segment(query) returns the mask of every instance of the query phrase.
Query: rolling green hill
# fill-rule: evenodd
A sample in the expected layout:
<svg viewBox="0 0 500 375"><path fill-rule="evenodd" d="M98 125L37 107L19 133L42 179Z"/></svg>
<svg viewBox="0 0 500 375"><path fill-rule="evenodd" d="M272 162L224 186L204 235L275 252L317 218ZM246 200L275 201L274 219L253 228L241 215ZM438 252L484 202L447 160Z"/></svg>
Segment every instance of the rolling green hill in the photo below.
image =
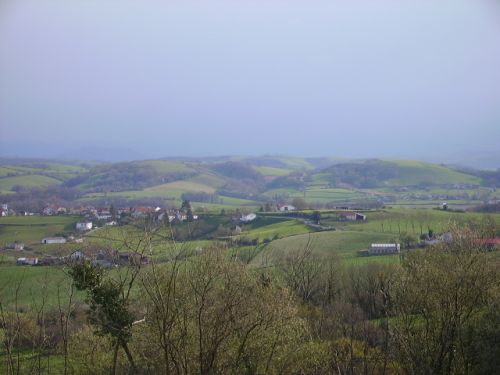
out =
<svg viewBox="0 0 500 375"><path fill-rule="evenodd" d="M11 177L0 178L0 193L4 194L9 193L13 193L17 187L30 188L35 187L39 187L43 188L52 185L56 185L61 184L61 181L47 176L35 174L26 175Z"/></svg>
<svg viewBox="0 0 500 375"><path fill-rule="evenodd" d="M0 194L12 194L19 186L27 188L55 185L75 189L84 195L84 200L101 199L108 197L131 199L154 198L172 201L179 201L185 193L193 194L193 201L220 205L220 197L226 197L225 201L235 203L240 200L256 206L272 199L284 202L301 197L311 204L380 201L383 196L391 202L399 202L404 205L407 199L398 189L404 187L418 195L413 201L432 201L433 206L439 199L468 203L476 203L488 196L491 192L478 190L483 181L480 172L459 171L447 166L417 161L381 160L377 159L352 161L335 158L307 158L280 156L247 157L229 156L216 158L188 159L147 160L85 166L47 161L36 162L32 160L21 163L11 163L0 166ZM461 190L460 194L449 193L457 184ZM426 197L432 189L434 197ZM446 195L458 197L446 199Z"/></svg>
<svg viewBox="0 0 500 375"><path fill-rule="evenodd" d="M21 159L16 162L13 160L4 160L0 159L0 162L6 162L0 166L0 194L6 194L11 193L19 187L24 188L31 188L35 187L44 188L51 185L59 185L67 180L78 176L86 171L85 167L75 165L44 161L25 160Z"/></svg>
<svg viewBox="0 0 500 375"><path fill-rule="evenodd" d="M465 184L478 185L482 182L480 178L456 171L448 167L434 164L417 161L392 161L398 168L397 176L385 182L387 185L398 186L420 186L424 185L429 186L451 184Z"/></svg>
<svg viewBox="0 0 500 375"><path fill-rule="evenodd" d="M459 184L480 185L482 180L478 177L459 172L448 167L435 164L416 161L397 161L375 160L370 160L362 162L354 162L338 164L323 170L319 173L314 174L312 178L315 184L326 184L330 186L338 186L347 185L359 188L394 187L407 186L433 186Z"/></svg>

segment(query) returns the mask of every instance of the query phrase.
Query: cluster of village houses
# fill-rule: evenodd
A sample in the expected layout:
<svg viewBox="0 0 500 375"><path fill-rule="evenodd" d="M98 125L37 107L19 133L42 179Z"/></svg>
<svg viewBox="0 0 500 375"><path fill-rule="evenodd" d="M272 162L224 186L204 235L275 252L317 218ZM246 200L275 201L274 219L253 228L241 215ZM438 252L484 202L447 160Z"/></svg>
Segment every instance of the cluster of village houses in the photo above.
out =
<svg viewBox="0 0 500 375"><path fill-rule="evenodd" d="M89 206L73 208L68 209L62 206L50 204L44 208L42 214L47 216L64 214L79 215L85 219L75 224L75 231L81 233L88 232L95 228L93 223L98 222L105 226L117 225L117 218L124 216L129 216L133 218L151 217L158 221L171 223L175 221L181 222L188 220L188 215L184 210L176 209L163 209L159 207L118 208L113 212L107 208L96 208ZM51 265L66 264L75 260L88 259L94 264L107 268L127 264L148 264L148 258L137 254L123 253L113 250L101 250L93 254L85 254L81 251L76 251L68 257L45 257L41 258L31 257L22 257L17 259L17 265ZM402 247L397 243L372 243L368 249L363 252L369 255L383 255L400 253ZM337 221L366 221L366 215L358 212L351 211L346 207L337 213ZM65 244L68 240L80 244L84 239L71 237L46 237L41 240L41 244ZM244 213L235 219L244 224L254 221L258 215L254 213ZM426 240L424 245L428 246L437 244L444 241L449 241L448 233L437 238ZM486 240L481 245L491 248L500 246L500 239L495 238ZM276 208L280 212L291 212L296 211L296 207L289 205L280 205ZM21 251L26 246L22 243L16 242L8 245L7 249ZM1 205L2 216L17 214L9 210L8 205ZM191 215L191 220L198 220L198 215ZM34 213L23 213L28 216Z"/></svg>
<svg viewBox="0 0 500 375"><path fill-rule="evenodd" d="M161 221L165 217L161 214L168 215L169 221L178 220L187 220L186 213L182 213L182 211L177 209L163 209L159 207L136 207L118 208L112 213L109 208L96 208L92 206L84 206L68 208L57 204L50 204L44 207L41 212L36 213L27 211L22 211L16 212L9 208L7 204L1 204L0 216L4 217L9 216L32 216L38 214L46 216L63 215L70 215L81 216L92 220L99 221L111 222L124 215L134 218L138 218L145 217L149 215L156 215ZM194 220L198 219L197 215L193 215Z"/></svg>
<svg viewBox="0 0 500 375"><path fill-rule="evenodd" d="M188 220L188 216L184 211L177 209L162 209L159 207L146 207L120 208L112 211L107 208L97 208L90 206L71 208L69 209L63 206L52 204L46 206L40 214L47 216L68 214L82 216L84 219L75 224L75 232L82 234L96 228L95 223L105 226L113 226L118 224L117 220L125 215L135 219L145 217L151 217L157 221L180 222ZM60 265L65 264L76 259L90 259L93 263L104 267L108 267L126 264L133 262L147 263L147 257L142 257L137 258L137 254L124 253L115 251L101 251L92 255L84 254L80 251L75 252L68 257L21 257L17 259L17 265L24 265L36 266L47 265ZM40 242L45 245L62 244L69 242L78 243L82 243L84 239L80 236L56 237L43 237ZM31 216L34 213L16 212L9 210L8 205L2 205L2 216L21 215ZM21 251L25 249L25 244L21 242L14 242L5 247L6 250ZM198 215L191 215L191 220L198 220Z"/></svg>
<svg viewBox="0 0 500 375"><path fill-rule="evenodd" d="M145 265L149 263L149 258L146 256L138 253L130 252L119 252L118 250L108 249L102 249L95 251L88 251L78 250L65 257L48 256L44 257L22 257L18 258L16 263L17 265L40 266L69 265L86 260L90 261L95 266L99 266L105 268L110 268L122 266L135 265L133 266Z"/></svg>

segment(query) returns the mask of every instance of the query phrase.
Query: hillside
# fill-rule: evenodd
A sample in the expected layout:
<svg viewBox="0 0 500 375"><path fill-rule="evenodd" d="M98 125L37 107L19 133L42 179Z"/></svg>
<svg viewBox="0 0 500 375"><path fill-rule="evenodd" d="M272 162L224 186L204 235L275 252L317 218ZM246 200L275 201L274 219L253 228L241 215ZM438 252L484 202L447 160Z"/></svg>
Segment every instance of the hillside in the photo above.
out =
<svg viewBox="0 0 500 375"><path fill-rule="evenodd" d="M65 186L70 187L75 187L88 192L115 191L140 190L152 186L184 179L194 176L197 171L185 162L152 160L153 161L138 161L98 165L89 169L86 173L81 174L65 182Z"/></svg>
<svg viewBox="0 0 500 375"><path fill-rule="evenodd" d="M338 186L347 185L359 188L370 188L393 187L410 186L423 187L458 184L475 185L481 185L481 179L475 176L457 171L445 166L417 161L399 161L369 160L362 162L353 162L338 164L325 169L314 176L316 181L332 186Z"/></svg>
<svg viewBox="0 0 500 375"><path fill-rule="evenodd" d="M18 162L10 160L0 166L0 193L6 195L24 189L39 188L44 189L50 186L60 186L68 194L68 189L84 201L112 199L123 203L127 200L154 200L154 204L178 205L183 198L215 209L225 206L259 206L267 202L290 202L295 198L301 198L314 205L336 205L351 204L370 207L385 202L398 202L404 205L407 201L418 203L427 202L434 206L436 201L445 200L459 204L477 204L494 196L492 172L469 170L457 170L446 166L418 161L370 160L347 161L336 158L306 158L279 156L247 157L227 157L193 159L185 158L126 162L90 165L67 164L51 161L28 161ZM481 188L483 183L490 188ZM12 201L13 197L3 201Z"/></svg>
<svg viewBox="0 0 500 375"><path fill-rule="evenodd" d="M38 187L43 188L53 185L59 185L70 179L75 178L85 172L86 168L82 166L62 163L58 162L42 160L24 159L0 159L0 194L6 194L11 193L22 189Z"/></svg>

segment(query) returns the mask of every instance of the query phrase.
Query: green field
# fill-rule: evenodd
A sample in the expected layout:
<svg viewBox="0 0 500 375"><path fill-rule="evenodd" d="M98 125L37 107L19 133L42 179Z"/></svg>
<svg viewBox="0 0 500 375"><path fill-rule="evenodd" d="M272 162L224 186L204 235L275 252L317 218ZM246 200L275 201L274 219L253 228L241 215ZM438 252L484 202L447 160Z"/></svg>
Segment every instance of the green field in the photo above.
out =
<svg viewBox="0 0 500 375"><path fill-rule="evenodd" d="M271 264L281 252L299 251L305 248L309 240L311 248L315 253L326 256L333 255L339 258L344 262L351 264L361 264L369 262L397 262L400 256L394 255L389 255L373 257L363 256L358 256L357 251L367 249L371 243L393 241L395 240L394 236L390 234L371 232L343 231L328 231L307 234L296 235L276 240L272 242L253 260L253 264L257 266L263 266L271 260Z"/></svg>
<svg viewBox="0 0 500 375"><path fill-rule="evenodd" d="M61 181L51 177L40 175L26 175L22 176L8 177L0 178L0 193L3 194L12 192L13 187L17 186L21 186L24 188L42 187L46 187L52 185L57 185L61 183Z"/></svg>
<svg viewBox="0 0 500 375"><path fill-rule="evenodd" d="M323 224L333 225L340 229L345 229L355 231L386 233L397 235L401 233L406 233L416 235L423 233L427 233L429 228L436 233L440 233L448 231L451 227L463 225L471 221L482 222L490 218L500 225L500 214L489 214L454 212L430 209L400 208L398 209L394 208L388 209L365 212L367 218L367 222L337 222L335 214L326 215L322 220Z"/></svg>
<svg viewBox="0 0 500 375"><path fill-rule="evenodd" d="M500 214L459 213L439 210L419 209L385 209L381 210L366 210L367 222L337 222L337 210L321 210L322 224L334 226L336 230L319 232L297 220L283 215L261 216L251 223L239 224L242 228L242 233L233 239L259 240L260 246L246 246L232 248L231 252L241 255L243 259L249 259L254 267L270 267L281 253L304 249L308 241L314 253L324 256L333 255L346 264L359 265L373 262L380 263L394 263L399 261L399 255L363 256L357 252L368 248L373 242L399 242L402 235L409 234L415 238L431 229L436 233L446 232L452 227L459 227L473 221L477 223L489 223L497 229L500 225ZM167 226L162 228L155 237L151 247L144 245L144 231L138 227L131 226L115 227L107 227L94 231L88 235L84 244L42 245L38 242L45 236L66 233L72 230L78 218L69 216L39 217L41 216L0 218L0 245L20 240L34 248L20 252L3 252L0 256L0 284L4 298L12 299L13 285L17 285L21 279L27 288L20 297L23 303L29 303L33 299L40 298L45 283L54 289L56 285L67 285L61 268L53 267L21 267L13 265L16 257L23 256L66 255L72 251L88 246L103 246L110 247L123 251L143 251L157 261L166 261L174 250L199 251L218 244L220 239L218 231L222 225L228 228L233 225L229 216L207 215L198 222L177 224L172 227L175 232L182 235L191 232L199 234L191 240L174 242L170 240L171 228Z"/></svg>
<svg viewBox="0 0 500 375"><path fill-rule="evenodd" d="M257 166L259 167L254 167L254 170L265 176L284 176L290 174L291 170L283 168L269 167L261 166Z"/></svg>
<svg viewBox="0 0 500 375"><path fill-rule="evenodd" d="M258 238L261 240L287 237L310 232L311 230L309 227L296 220L284 220L269 218L259 218L251 223L243 226L244 230L242 233L243 236L254 239L254 238Z"/></svg>
<svg viewBox="0 0 500 375"><path fill-rule="evenodd" d="M336 188L337 189L331 188L317 189L308 189L303 193L296 194L291 196L303 197L307 202L316 203L326 203L330 202L339 201L356 200L365 198L368 196L364 193L356 190Z"/></svg>
<svg viewBox="0 0 500 375"><path fill-rule="evenodd" d="M68 185L83 191L82 202L111 197L130 199L164 199L167 206L176 206L184 193L197 193L216 194L219 189L234 189L228 195L243 195L239 185L253 178L257 184L244 194L250 199L245 202L223 198L224 202L204 204L205 209L219 210L239 205L257 207L266 203L267 198L289 204L293 198L304 198L310 205L322 205L330 203L358 203L381 201L404 207L431 207L443 200L456 207L467 207L476 205L496 197L495 189L481 187L482 179L441 165L417 161L397 160L378 161L373 164L362 160L342 165L332 159L332 167L314 170L315 159L280 156L268 156L260 158L233 157L203 161L167 160L148 160L96 165L92 168L53 162L28 162L18 165L5 165L0 168L0 193L12 194L12 188L17 185L25 187L43 187L61 183L72 177L81 176L81 181L71 181ZM251 168L263 177L252 176L230 177L222 174L214 167L228 161L242 163L241 168ZM275 179L299 170L303 175L293 176L273 184ZM368 182L357 184L364 174L373 172ZM323 158L319 165L328 165L328 158ZM436 198L431 195L450 195L449 198ZM390 173L383 174L386 168Z"/></svg>
<svg viewBox="0 0 500 375"><path fill-rule="evenodd" d="M481 181L479 178L455 171L449 168L435 164L416 161L409 161L390 161L399 167L399 176L396 178L387 180L386 184L396 186L413 186L425 184L428 185L453 184L472 184L479 185Z"/></svg>
<svg viewBox="0 0 500 375"><path fill-rule="evenodd" d="M200 174L195 176L188 179L187 181L189 181L211 187L215 189L222 187L226 182L223 178L212 173L202 173Z"/></svg>
<svg viewBox="0 0 500 375"><path fill-rule="evenodd" d="M272 158L277 162L281 163L287 167L285 168L296 169L313 169L314 167L312 164L305 159L304 158L287 156L276 156Z"/></svg>
<svg viewBox="0 0 500 375"><path fill-rule="evenodd" d="M5 165L0 167L0 194L10 193L15 186L21 186L25 188L29 188L38 187L42 188L52 185L57 185L66 180L86 171L86 169L80 166L49 162L39 162L35 163L29 163L18 165Z"/></svg>
<svg viewBox="0 0 500 375"><path fill-rule="evenodd" d="M48 236L61 235L74 230L74 227L79 218L72 216L15 216L13 217L6 217L0 218L0 246L2 247L8 244L16 241L23 242L27 245L40 244L41 238Z"/></svg>
<svg viewBox="0 0 500 375"><path fill-rule="evenodd" d="M153 168L157 173L164 174L179 172L187 172L195 170L186 163L180 161L164 160L145 160L143 161L131 162L138 166L148 166Z"/></svg>
<svg viewBox="0 0 500 375"><path fill-rule="evenodd" d="M17 297L18 309L30 305L40 305L45 300L46 308L48 309L57 307L58 299L57 290L59 289L62 303L66 300L70 286L70 280L64 269L60 267L37 267L15 266L0 266L0 299L6 308L13 307ZM80 298L83 299L83 295L79 294Z"/></svg>
<svg viewBox="0 0 500 375"><path fill-rule="evenodd" d="M160 194L165 194L165 196L171 196L175 195L175 197L180 198L181 194L187 192L202 192L211 194L215 193L215 189L208 185L187 180L177 181L144 189L145 193L159 194L156 196L163 196Z"/></svg>

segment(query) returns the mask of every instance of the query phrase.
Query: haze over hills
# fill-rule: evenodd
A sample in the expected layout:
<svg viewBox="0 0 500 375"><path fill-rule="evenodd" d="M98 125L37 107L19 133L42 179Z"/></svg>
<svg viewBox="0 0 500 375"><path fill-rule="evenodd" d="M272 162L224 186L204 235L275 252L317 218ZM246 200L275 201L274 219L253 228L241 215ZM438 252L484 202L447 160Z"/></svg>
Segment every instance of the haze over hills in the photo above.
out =
<svg viewBox="0 0 500 375"><path fill-rule="evenodd" d="M132 147L95 146L73 147L66 145L26 144L21 153L17 145L5 144L0 140L0 158L24 159L28 158L39 159L47 159L63 161L76 161L108 163L150 159L183 160L195 160L212 161L243 158L252 160L253 156L222 156L218 154L199 154L195 152L166 156L162 149L146 149L139 151ZM500 151L497 147L449 152L430 151L424 146L422 152L407 153L401 152L377 152L376 148L367 148L362 152L358 153L354 152L341 154L339 153L334 156L313 156L305 158L311 160L326 161L320 165L327 168L329 161L378 158L402 160L421 160L433 163L452 165L460 167L468 167L478 169L487 169L494 170L500 167ZM277 158L281 154L275 153L268 153L269 158ZM267 156L259 156L255 158L261 160ZM286 154L282 154L283 157L292 158Z"/></svg>

